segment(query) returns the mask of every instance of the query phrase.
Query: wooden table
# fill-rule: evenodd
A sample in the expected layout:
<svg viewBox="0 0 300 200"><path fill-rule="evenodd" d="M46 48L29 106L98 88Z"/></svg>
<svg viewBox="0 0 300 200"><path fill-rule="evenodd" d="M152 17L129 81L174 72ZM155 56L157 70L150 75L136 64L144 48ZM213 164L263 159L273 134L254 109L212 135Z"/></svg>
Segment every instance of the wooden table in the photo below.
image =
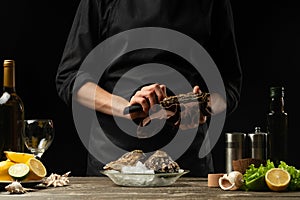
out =
<svg viewBox="0 0 300 200"><path fill-rule="evenodd" d="M29 192L25 194L17 195L16 194L12 195L5 191L0 191L0 199L10 200L11 199L19 199L24 200L29 199L33 200L37 199L50 200L55 200L62 199L67 200L84 199L82 200L97 199L149 199L153 200L162 199L238 199L251 199L255 198L260 199L285 199L289 200L291 199L300 198L300 191L294 192L256 192L234 191L224 191L219 188L211 188L207 187L207 179L203 178L196 178L182 177L173 185L165 187L123 187L115 185L111 180L106 177L70 177L70 185L63 187L52 187L45 189L39 189L33 192Z"/></svg>

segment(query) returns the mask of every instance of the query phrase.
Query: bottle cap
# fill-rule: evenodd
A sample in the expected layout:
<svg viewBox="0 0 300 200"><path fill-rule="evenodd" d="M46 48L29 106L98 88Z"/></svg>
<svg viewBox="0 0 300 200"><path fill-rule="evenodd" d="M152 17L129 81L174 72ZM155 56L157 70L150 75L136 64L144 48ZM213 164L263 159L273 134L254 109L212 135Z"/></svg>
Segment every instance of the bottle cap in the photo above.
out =
<svg viewBox="0 0 300 200"><path fill-rule="evenodd" d="M4 60L4 62L3 66L6 67L14 67L15 65L15 64L14 60Z"/></svg>
<svg viewBox="0 0 300 200"><path fill-rule="evenodd" d="M255 127L255 133L260 133L260 127Z"/></svg>
<svg viewBox="0 0 300 200"><path fill-rule="evenodd" d="M270 97L284 97L284 87L271 87L270 90Z"/></svg>

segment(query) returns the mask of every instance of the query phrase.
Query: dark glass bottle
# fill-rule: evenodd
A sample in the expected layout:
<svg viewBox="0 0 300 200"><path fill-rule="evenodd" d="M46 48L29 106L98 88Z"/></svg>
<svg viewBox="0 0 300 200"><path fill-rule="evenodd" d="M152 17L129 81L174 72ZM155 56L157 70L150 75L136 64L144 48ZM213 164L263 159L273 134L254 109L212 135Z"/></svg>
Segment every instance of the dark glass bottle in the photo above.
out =
<svg viewBox="0 0 300 200"><path fill-rule="evenodd" d="M24 152L25 148L22 139L22 131L24 131L24 106L21 98L17 95L15 87L15 64L14 60L5 60L3 65L4 69L3 86L3 93L0 99L0 136L1 144L0 142L1 152L1 160L5 159L3 151L11 151Z"/></svg>
<svg viewBox="0 0 300 200"><path fill-rule="evenodd" d="M270 138L270 159L276 163L274 164L279 164L281 160L287 162L288 156L288 116L284 109L284 88L282 87L271 87L270 90L270 96L271 100L270 105L270 111L267 117L267 127Z"/></svg>

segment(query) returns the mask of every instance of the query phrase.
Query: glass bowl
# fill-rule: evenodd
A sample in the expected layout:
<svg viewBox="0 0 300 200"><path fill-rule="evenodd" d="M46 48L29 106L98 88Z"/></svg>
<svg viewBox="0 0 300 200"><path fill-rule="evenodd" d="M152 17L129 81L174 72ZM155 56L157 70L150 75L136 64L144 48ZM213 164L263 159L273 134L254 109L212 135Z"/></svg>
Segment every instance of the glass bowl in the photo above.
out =
<svg viewBox="0 0 300 200"><path fill-rule="evenodd" d="M99 171L103 174L109 177L116 185L123 186L147 187L167 186L171 185L176 182L176 180L182 176L183 175L189 172L188 170L184 170L180 169L178 173L160 173L152 174L132 173L123 173L113 170L105 170Z"/></svg>

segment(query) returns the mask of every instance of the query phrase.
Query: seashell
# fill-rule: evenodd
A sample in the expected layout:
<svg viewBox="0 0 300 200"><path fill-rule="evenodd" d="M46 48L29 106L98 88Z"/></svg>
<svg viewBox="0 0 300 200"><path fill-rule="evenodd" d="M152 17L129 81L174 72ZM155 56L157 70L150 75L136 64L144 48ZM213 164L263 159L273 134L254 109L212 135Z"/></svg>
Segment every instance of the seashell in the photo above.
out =
<svg viewBox="0 0 300 200"><path fill-rule="evenodd" d="M15 181L5 187L6 190L11 194L23 194L29 191L31 191L34 189L25 188L22 186L20 182Z"/></svg>
<svg viewBox="0 0 300 200"><path fill-rule="evenodd" d="M57 174L53 173L43 181L43 184L47 187L51 186L55 187L59 187L64 186L69 184L69 177L68 177L71 172L68 172L62 175Z"/></svg>
<svg viewBox="0 0 300 200"><path fill-rule="evenodd" d="M241 173L238 171L233 171L228 174L224 174L223 177L219 178L219 186L224 190L236 190L240 188L243 184L244 182L242 173Z"/></svg>

